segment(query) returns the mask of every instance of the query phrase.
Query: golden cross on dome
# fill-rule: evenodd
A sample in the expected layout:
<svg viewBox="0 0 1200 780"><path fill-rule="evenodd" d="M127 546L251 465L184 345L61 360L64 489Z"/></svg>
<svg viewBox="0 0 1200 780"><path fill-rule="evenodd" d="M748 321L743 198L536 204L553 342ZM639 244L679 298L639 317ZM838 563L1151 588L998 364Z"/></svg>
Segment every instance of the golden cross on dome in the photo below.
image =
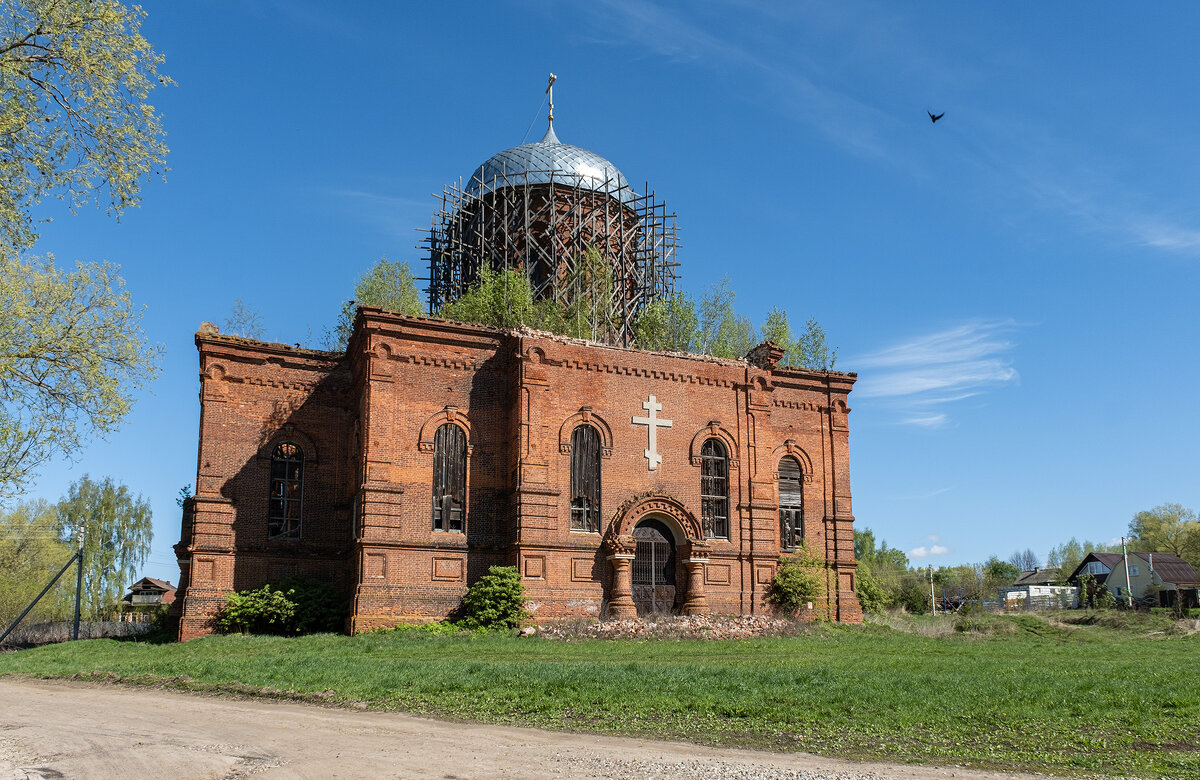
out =
<svg viewBox="0 0 1200 780"><path fill-rule="evenodd" d="M548 114L549 125L552 129L554 119L553 108L554 110L553 98L553 85L557 78L555 74L550 73L548 79L548 85L545 93L549 96L549 116Z"/></svg>

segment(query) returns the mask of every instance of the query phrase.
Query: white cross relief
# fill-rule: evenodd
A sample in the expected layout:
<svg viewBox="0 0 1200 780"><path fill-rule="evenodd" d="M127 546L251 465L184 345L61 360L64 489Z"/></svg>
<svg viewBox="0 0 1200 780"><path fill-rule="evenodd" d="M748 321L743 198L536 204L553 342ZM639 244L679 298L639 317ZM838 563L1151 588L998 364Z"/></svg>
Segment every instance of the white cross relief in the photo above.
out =
<svg viewBox="0 0 1200 780"><path fill-rule="evenodd" d="M648 448L644 451L644 455L648 462L648 470L654 471L663 459L657 448L657 431L658 427L667 428L672 427L674 421L667 419L659 419L656 414L662 410L662 405L657 402L656 396L650 394L648 402L642 402L642 406L648 413L647 417L635 416L630 419L634 425L648 425Z"/></svg>

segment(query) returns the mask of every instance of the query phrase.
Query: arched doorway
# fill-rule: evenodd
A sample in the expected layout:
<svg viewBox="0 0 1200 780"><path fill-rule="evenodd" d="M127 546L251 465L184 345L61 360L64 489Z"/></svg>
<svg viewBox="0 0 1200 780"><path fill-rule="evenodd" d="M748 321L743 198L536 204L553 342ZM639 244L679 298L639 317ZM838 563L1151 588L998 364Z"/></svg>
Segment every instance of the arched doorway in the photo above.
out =
<svg viewBox="0 0 1200 780"><path fill-rule="evenodd" d="M639 616L657 613L669 613L673 611L676 597L676 546L673 534L664 523L656 519L648 518L638 523L632 534L636 544L632 568L632 597Z"/></svg>

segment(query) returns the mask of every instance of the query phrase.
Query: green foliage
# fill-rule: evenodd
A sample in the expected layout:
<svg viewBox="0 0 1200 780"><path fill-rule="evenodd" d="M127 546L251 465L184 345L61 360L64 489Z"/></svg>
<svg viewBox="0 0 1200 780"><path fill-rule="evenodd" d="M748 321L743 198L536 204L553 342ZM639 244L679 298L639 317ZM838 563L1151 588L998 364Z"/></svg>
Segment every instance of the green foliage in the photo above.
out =
<svg viewBox="0 0 1200 780"><path fill-rule="evenodd" d="M285 592L288 598L295 606L295 612L286 623L287 633L296 634L339 632L344 629L349 604L344 594L327 581L299 576L283 579L278 588Z"/></svg>
<svg viewBox="0 0 1200 780"><path fill-rule="evenodd" d="M1164 503L1150 510L1139 512L1132 519L1129 526L1129 534L1133 537L1131 549L1148 552L1168 552L1178 556L1200 570L1200 525L1195 511L1176 503Z"/></svg>
<svg viewBox="0 0 1200 780"><path fill-rule="evenodd" d="M647 305L640 313L634 325L635 343L641 349L660 351L693 352L699 326L694 298L685 293L678 293L669 298L656 300Z"/></svg>
<svg viewBox="0 0 1200 780"><path fill-rule="evenodd" d="M792 364L818 370L832 370L836 364L837 350L829 347L825 332L815 318L810 318L806 323L805 329L791 346Z"/></svg>
<svg viewBox="0 0 1200 780"><path fill-rule="evenodd" d="M720 282L713 284L701 300L699 308L699 327L694 346L698 353L721 358L736 359L744 357L757 342L757 334L750 320L738 314L734 307L736 296L729 279L725 277Z"/></svg>
<svg viewBox="0 0 1200 780"><path fill-rule="evenodd" d="M441 318L499 328L516 328L524 326L560 332L564 326L563 312L553 300L535 301L531 283L520 269L507 269L499 272L484 268L477 284L456 300L446 304L437 314Z"/></svg>
<svg viewBox="0 0 1200 780"><path fill-rule="evenodd" d="M817 321L811 318L807 321L804 332L798 337L793 336L786 311L774 306L769 312L767 318L762 327L762 339L771 341L786 350L780 365L831 371L836 361L836 350L829 349L824 331Z"/></svg>
<svg viewBox="0 0 1200 780"><path fill-rule="evenodd" d="M1120 547L1119 543L1115 545L1085 540L1081 542L1073 537L1068 541L1052 548L1049 552L1047 558L1047 566L1060 569L1059 577L1061 584L1065 584L1067 579L1087 555L1093 552L1120 552Z"/></svg>
<svg viewBox="0 0 1200 780"><path fill-rule="evenodd" d="M226 604L216 618L216 624L219 630L229 633L234 632L293 636L302 634L339 632L343 629L348 603L344 595L332 585L324 581L301 576L292 576L275 585L268 584L258 589L242 591L226 596Z"/></svg>
<svg viewBox="0 0 1200 780"><path fill-rule="evenodd" d="M767 601L787 614L794 615L812 603L816 606L825 596L826 563L804 543L795 554L782 557L767 595Z"/></svg>
<svg viewBox="0 0 1200 780"><path fill-rule="evenodd" d="M989 590L1010 585L1020 576L1021 570L1011 562L999 560L996 555L992 555L984 562L983 571L985 579L985 586Z"/></svg>
<svg viewBox="0 0 1200 780"><path fill-rule="evenodd" d="M246 305L240 297L234 303L230 316L223 324L223 333L244 338L260 340L264 338L264 332L261 317L256 310Z"/></svg>
<svg viewBox="0 0 1200 780"><path fill-rule="evenodd" d="M856 594L864 613L880 613L888 606L888 595L884 589L874 578L869 564L864 561L858 561L855 586Z"/></svg>
<svg viewBox="0 0 1200 780"><path fill-rule="evenodd" d="M0 630L8 626L33 600L70 558L74 550L59 537L55 508L43 499L14 504L8 511L0 510ZM65 574L26 619L26 623L66 618L71 608L75 577Z"/></svg>
<svg viewBox="0 0 1200 780"><path fill-rule="evenodd" d="M408 262L394 262L382 257L373 267L361 275L354 288L354 298L343 303L336 325L326 335L326 348L333 350L344 350L348 344L357 307L362 306L375 307L407 316L421 316L425 310Z"/></svg>
<svg viewBox="0 0 1200 780"><path fill-rule="evenodd" d="M561 328L546 328L570 337L597 341L611 340L616 334L620 324L618 313L610 308L615 285L612 267L596 247L591 246L567 276L562 285L565 297L561 307L563 321Z"/></svg>
<svg viewBox="0 0 1200 780"><path fill-rule="evenodd" d="M214 619L218 630L228 633L279 634L291 633L287 627L295 614L296 606L285 591L273 588L268 584L258 589L242 591L226 595L226 604Z"/></svg>
<svg viewBox="0 0 1200 780"><path fill-rule="evenodd" d="M69 199L73 207L106 198L110 213L118 213L139 202L141 180L162 167L167 151L161 119L148 100L152 88L170 81L156 72L163 59L139 33L145 14L139 7L127 8L115 0L6 0L0 19L0 138L4 139L0 162L0 258L33 245L37 236L31 211L46 195Z"/></svg>
<svg viewBox="0 0 1200 780"><path fill-rule="evenodd" d="M91 435L111 433L130 410L134 392L155 376L160 348L149 345L141 328L142 312L133 305L115 266L108 264L78 264L73 271L63 272L51 260L0 258L0 382L0 499L16 495L39 465L57 454L73 458Z"/></svg>
<svg viewBox="0 0 1200 780"><path fill-rule="evenodd" d="M517 567L491 566L488 573L471 585L463 599L463 625L474 628L482 627L515 628L528 618L526 606L527 599Z"/></svg>
<svg viewBox="0 0 1200 780"><path fill-rule="evenodd" d="M863 564L868 568L870 585L879 588L881 600L879 609L900 606L902 602L901 594L904 581L915 576L910 573L908 558L902 550L892 548L884 541L877 545L873 531L867 527L854 531L855 557L859 564L859 582L861 583Z"/></svg>
<svg viewBox="0 0 1200 780"><path fill-rule="evenodd" d="M67 496L56 504L57 528L60 538L74 539L77 527L84 533L84 560L82 610L92 619L97 619L119 602L129 584L135 580L150 551L152 536L152 515L149 503L140 496L134 497L125 485L116 485L110 477L98 482L85 475L70 486Z"/></svg>

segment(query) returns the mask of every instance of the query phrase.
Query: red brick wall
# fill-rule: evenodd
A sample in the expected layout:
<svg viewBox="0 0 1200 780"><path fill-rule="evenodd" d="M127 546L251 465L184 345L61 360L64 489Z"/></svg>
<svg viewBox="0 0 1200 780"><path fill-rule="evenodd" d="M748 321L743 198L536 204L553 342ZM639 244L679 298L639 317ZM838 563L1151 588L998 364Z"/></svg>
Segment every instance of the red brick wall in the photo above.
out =
<svg viewBox="0 0 1200 780"><path fill-rule="evenodd" d="M671 497L698 521L700 512L699 448L707 436L721 437L729 451L729 539L710 539L702 579L709 611L734 614L759 611L779 557L777 466L788 453L804 465L805 538L829 563L830 600L813 611L840 620L862 620L855 594L846 397L854 375L773 369L769 360L750 363L613 348L540 334L507 332L363 309L345 358L220 337L197 337L202 369L202 419L194 519L179 549L188 566L182 581L182 637L205 633L211 615L229 590L255 587L291 572L323 576L354 591L352 629L362 630L404 621L440 619L456 609L467 586L494 565L519 565L537 620L602 613L611 594L612 566L607 545L633 498L649 493ZM265 538L270 446L285 438L316 454L305 466L303 539L290 543ZM469 444L465 533L432 530L432 439L439 424L463 427ZM603 445L601 533L570 531L570 431L583 420L600 429ZM662 463L650 471L645 454L648 427L631 423L653 394L672 427L657 429ZM679 605L688 587L683 554L678 556ZM679 545L693 532L669 520Z"/></svg>

